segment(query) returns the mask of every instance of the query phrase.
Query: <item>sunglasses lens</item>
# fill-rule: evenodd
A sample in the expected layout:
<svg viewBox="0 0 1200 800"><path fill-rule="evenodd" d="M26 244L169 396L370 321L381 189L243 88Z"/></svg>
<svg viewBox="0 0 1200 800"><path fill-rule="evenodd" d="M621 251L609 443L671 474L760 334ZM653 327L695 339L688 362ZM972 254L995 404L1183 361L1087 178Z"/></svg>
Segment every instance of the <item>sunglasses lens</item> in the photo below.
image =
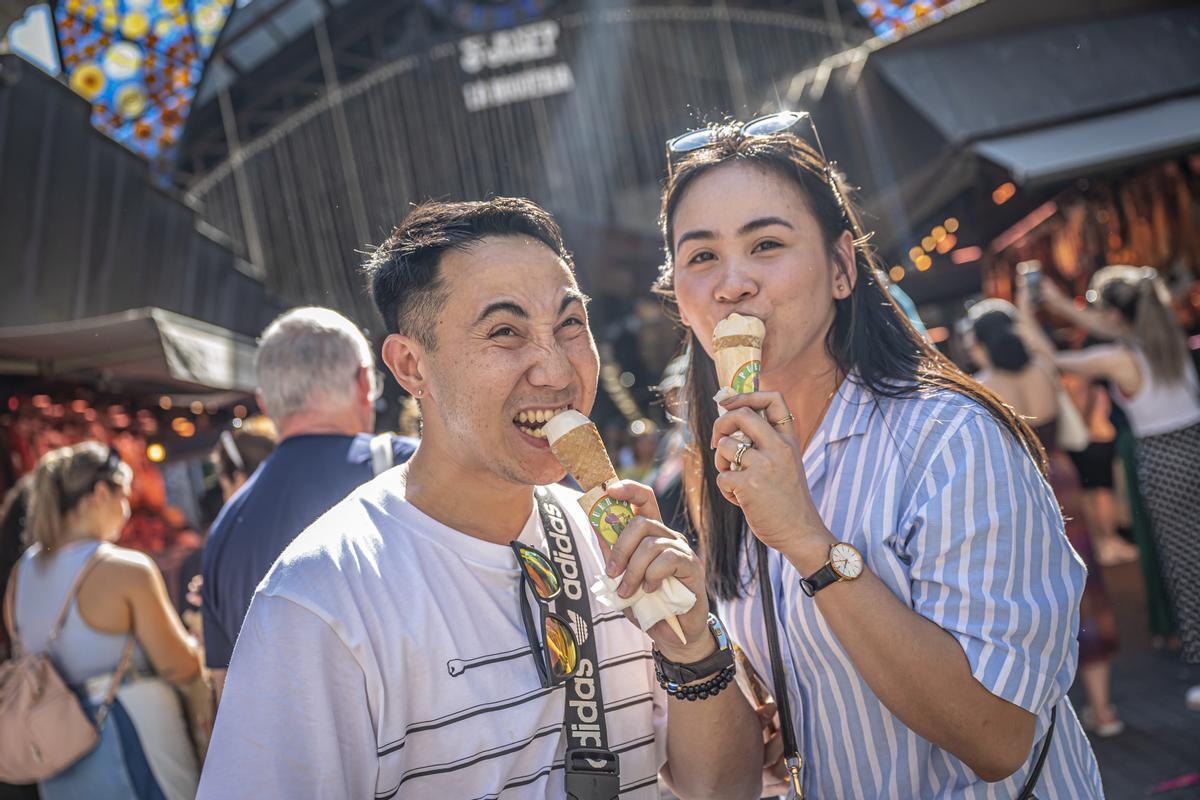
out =
<svg viewBox="0 0 1200 800"><path fill-rule="evenodd" d="M749 123L743 130L744 135L756 136L769 135L788 129L796 124L803 116L796 112L781 112Z"/></svg>
<svg viewBox="0 0 1200 800"><path fill-rule="evenodd" d="M522 548L519 552L521 566L538 596L545 600L553 599L559 593L561 586L557 573L543 554L531 548Z"/></svg>
<svg viewBox="0 0 1200 800"><path fill-rule="evenodd" d="M545 621L544 636L544 642L548 665L552 675L558 681L569 677L574 674L578 661L576 642L573 632L565 623L555 617L547 617Z"/></svg>
<svg viewBox="0 0 1200 800"><path fill-rule="evenodd" d="M703 147L713 142L715 133L710 129L702 129L682 135L671 141L669 147L671 152L678 153L686 153Z"/></svg>

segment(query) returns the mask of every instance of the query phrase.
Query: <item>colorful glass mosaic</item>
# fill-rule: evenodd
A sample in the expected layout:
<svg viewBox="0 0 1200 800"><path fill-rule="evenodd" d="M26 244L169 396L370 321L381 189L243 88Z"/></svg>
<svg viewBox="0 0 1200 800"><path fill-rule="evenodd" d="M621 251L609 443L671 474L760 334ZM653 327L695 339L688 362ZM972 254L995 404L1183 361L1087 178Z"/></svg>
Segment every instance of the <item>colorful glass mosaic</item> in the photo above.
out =
<svg viewBox="0 0 1200 800"><path fill-rule="evenodd" d="M861 15L867 20L875 34L879 36L899 36L915 23L937 19L947 14L945 7L951 4L954 0L858 0L857 7Z"/></svg>
<svg viewBox="0 0 1200 800"><path fill-rule="evenodd" d="M92 122L97 128L146 158L160 178L168 173L206 62L233 7L233 0L60 0L55 9L55 26L62 67L71 88L92 104Z"/></svg>

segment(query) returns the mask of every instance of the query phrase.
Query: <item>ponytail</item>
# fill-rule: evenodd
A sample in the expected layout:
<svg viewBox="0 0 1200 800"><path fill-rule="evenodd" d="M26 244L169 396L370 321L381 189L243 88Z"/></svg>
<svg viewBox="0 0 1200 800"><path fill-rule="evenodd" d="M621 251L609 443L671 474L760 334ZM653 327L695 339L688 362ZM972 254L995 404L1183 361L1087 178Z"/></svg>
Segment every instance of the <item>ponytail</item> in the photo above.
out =
<svg viewBox="0 0 1200 800"><path fill-rule="evenodd" d="M1175 319L1169 291L1155 269L1150 267L1108 266L1096 273L1093 283L1103 303L1117 309L1133 330L1134 338L1144 354L1154 378L1165 383L1177 383L1184 378L1189 351L1183 334Z"/></svg>
<svg viewBox="0 0 1200 800"><path fill-rule="evenodd" d="M33 473L28 498L27 518L29 534L32 542L40 544L45 551L51 551L61 545L66 534L65 522L71 499L78 499L81 494L90 492L98 478L105 477L102 473L110 451L96 442L86 442L72 447L59 448L44 455Z"/></svg>
<svg viewBox="0 0 1200 800"><path fill-rule="evenodd" d="M30 537L33 542L41 545L45 551L50 551L60 544L64 533L64 515L61 509L63 499L62 476L70 462L71 448L60 448L45 455L34 472L29 494L27 515Z"/></svg>

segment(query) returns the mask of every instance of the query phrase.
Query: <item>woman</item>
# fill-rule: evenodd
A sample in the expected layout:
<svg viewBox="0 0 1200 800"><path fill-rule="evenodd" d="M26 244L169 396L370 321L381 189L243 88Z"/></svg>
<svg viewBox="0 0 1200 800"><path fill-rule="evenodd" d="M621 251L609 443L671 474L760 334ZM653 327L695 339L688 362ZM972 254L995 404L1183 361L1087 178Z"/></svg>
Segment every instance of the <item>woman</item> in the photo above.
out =
<svg viewBox="0 0 1200 800"><path fill-rule="evenodd" d="M127 679L102 726L100 745L81 760L39 786L44 798L193 798L199 772L177 694L166 682L182 685L193 680L201 670L198 654L171 607L162 578L153 562L144 554L112 545L129 517L130 470L114 450L89 442L48 452L37 465L29 495L29 526L34 544L21 558L9 587L8 601L14 603L16 630L26 651L47 651L67 684L76 689L94 715L130 638L135 642ZM49 641L56 614L79 578L74 602L55 641Z"/></svg>
<svg viewBox="0 0 1200 800"><path fill-rule="evenodd" d="M1033 423L1035 433L1049 456L1049 482L1064 513L1066 535L1089 569L1080 611L1078 671L1089 702L1082 716L1085 723L1097 736L1110 737L1123 733L1124 726L1110 702L1110 659L1117 649L1116 621L1093 550L1089 528L1084 523L1084 501L1080 478L1069 455L1058 444L1060 378L1052 362L1042 356L1031 356L1016 321L1016 309L1006 301L995 299L976 304L969 311L968 343L972 360L982 368L975 379L1011 404L1016 412ZM1111 472L1111 452L1108 463Z"/></svg>
<svg viewBox="0 0 1200 800"><path fill-rule="evenodd" d="M1078 607L1085 572L1062 532L1062 518L1038 467L1043 455L1030 429L992 394L967 377L923 340L883 289L857 218L803 114L786 114L673 139L661 219L668 258L658 288L672 300L690 333L689 407L696 438L716 449L705 461L701 530L714 593L721 598L729 628L763 676L771 673L753 540L767 545L788 693L809 795L865 798L1016 797L1033 771L1052 720L1057 721L1035 789L1041 799L1103 795L1096 763L1066 695L1074 674ZM767 327L759 392L727 400L717 421L711 338L715 324L732 312L760 317ZM850 542L862 556L857 577L828 585L832 544ZM837 548L845 575L855 573L853 550ZM740 446L735 431L748 437L751 447Z"/></svg>
<svg viewBox="0 0 1200 800"><path fill-rule="evenodd" d="M1127 415L1137 442L1138 480L1149 514L1156 545L1179 628L1184 661L1200 664L1200 544L1195 533L1195 521L1200 513L1200 381L1185 340L1175 320L1168 291L1155 270L1147 267L1109 266L1098 271L1092 281L1093 308L1079 310L1057 287L1043 279L1040 294L1045 306L1080 327L1117 341L1072 352L1056 352L1044 337L1039 343L1062 370L1111 382L1113 399ZM1023 286L1017 296L1024 316L1033 317L1032 298ZM1188 690L1186 704L1200 711L1200 685Z"/></svg>
<svg viewBox="0 0 1200 800"><path fill-rule="evenodd" d="M266 417L247 418L235 431L222 431L217 444L212 451L212 461L215 468L224 501L228 502L275 448L277 441L277 432L272 422Z"/></svg>
<svg viewBox="0 0 1200 800"><path fill-rule="evenodd" d="M1138 560L1138 549L1118 534L1117 507L1115 494L1115 464L1117 457L1117 430L1112 419L1112 403L1108 392L1103 384L1071 374L1061 376L1065 391L1085 422L1088 433L1088 445L1084 450L1068 452L1077 469L1083 491L1083 512L1094 547L1097 563L1103 566L1116 566Z"/></svg>

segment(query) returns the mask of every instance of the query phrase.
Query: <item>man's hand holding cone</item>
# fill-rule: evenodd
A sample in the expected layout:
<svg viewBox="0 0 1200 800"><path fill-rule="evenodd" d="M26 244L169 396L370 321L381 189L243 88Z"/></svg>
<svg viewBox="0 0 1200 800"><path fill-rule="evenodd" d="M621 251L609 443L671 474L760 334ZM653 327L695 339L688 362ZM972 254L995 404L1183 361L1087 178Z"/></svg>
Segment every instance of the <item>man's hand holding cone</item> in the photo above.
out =
<svg viewBox="0 0 1200 800"><path fill-rule="evenodd" d="M602 553L611 566L612 551L624 538L625 531L636 523L646 521L631 504L609 492L609 487L616 485L616 475L595 425L581 412L569 410L557 415L545 424L546 437L555 456L572 475L585 492L579 500L599 539ZM592 589L602 603L620 609L632 608L638 624L647 631L664 622L684 646L689 641L677 617L695 605L696 592L688 589L668 573L658 576L653 589L640 590L641 578L625 593L618 592L614 579L621 574L610 571ZM655 521L665 532L676 536L662 525L653 493L646 489L651 503L638 502L636 506L652 508Z"/></svg>
<svg viewBox="0 0 1200 800"><path fill-rule="evenodd" d="M678 582L695 597L694 604L675 621L682 631L669 624L672 617L653 625L646 630L667 659L681 663L693 663L706 657L717 649L706 622L709 611L706 591L704 566L684 537L663 524L657 501L650 487L630 480L609 484L608 493L613 499L629 503L637 515L623 530L608 556L606 573L611 578L621 577L616 592L621 598L631 598L640 590L651 597L669 582Z"/></svg>

